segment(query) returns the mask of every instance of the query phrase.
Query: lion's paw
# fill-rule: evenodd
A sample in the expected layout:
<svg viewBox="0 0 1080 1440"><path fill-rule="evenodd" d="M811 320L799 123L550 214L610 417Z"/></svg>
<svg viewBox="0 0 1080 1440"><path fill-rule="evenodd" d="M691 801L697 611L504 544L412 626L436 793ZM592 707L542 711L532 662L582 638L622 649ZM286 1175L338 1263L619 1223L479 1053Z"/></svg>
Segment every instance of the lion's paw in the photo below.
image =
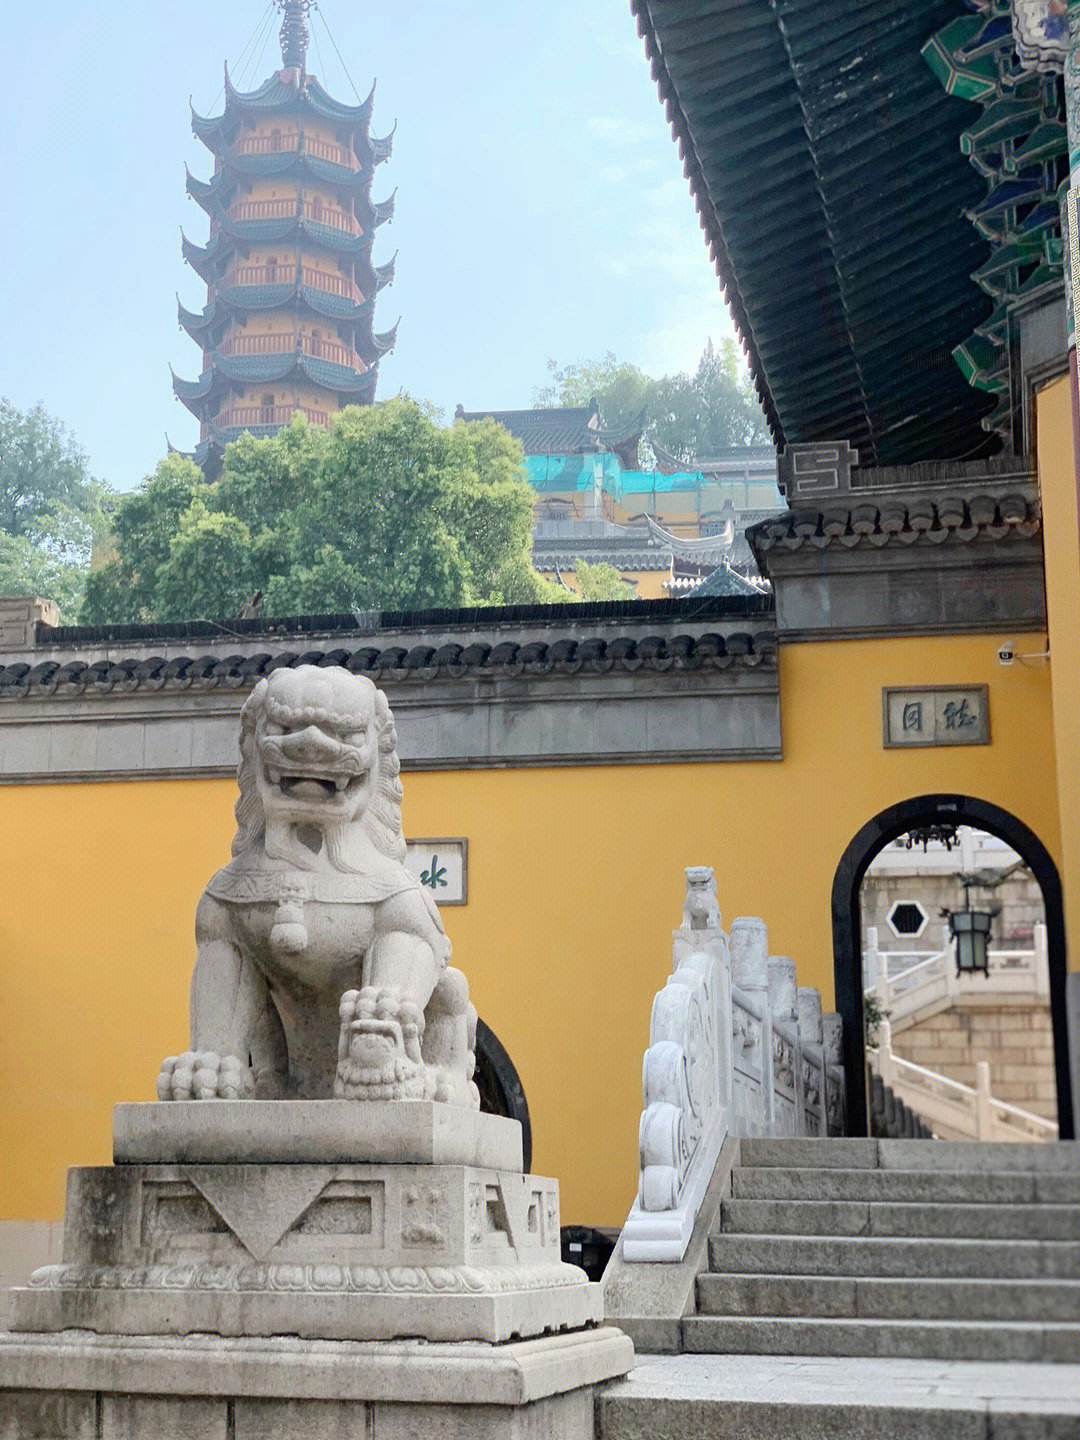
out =
<svg viewBox="0 0 1080 1440"><path fill-rule="evenodd" d="M158 1100L167 1101L228 1099L248 1099L253 1094L254 1084L251 1072L240 1059L230 1056L220 1056L214 1052L189 1052L165 1059L157 1081Z"/></svg>
<svg viewBox="0 0 1080 1440"><path fill-rule="evenodd" d="M403 1000L392 991L367 987L347 992L342 998L339 1009L342 1031L334 1093L337 1098L368 1100L383 1099L431 1099L432 1083L421 1058L420 1042L424 1026L423 1012L416 1005Z"/></svg>

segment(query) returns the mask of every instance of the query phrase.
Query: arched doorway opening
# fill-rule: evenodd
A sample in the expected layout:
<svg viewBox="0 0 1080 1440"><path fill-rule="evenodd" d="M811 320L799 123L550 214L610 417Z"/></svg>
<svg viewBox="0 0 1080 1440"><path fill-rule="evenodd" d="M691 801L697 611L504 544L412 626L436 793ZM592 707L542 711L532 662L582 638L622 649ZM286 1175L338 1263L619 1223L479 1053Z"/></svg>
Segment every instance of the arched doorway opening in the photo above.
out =
<svg viewBox="0 0 1080 1440"><path fill-rule="evenodd" d="M860 898L864 877L873 859L897 837L922 827L937 825L966 825L998 837L1022 857L1040 884L1045 912L1059 1135L1064 1139L1074 1138L1075 1124L1070 1084L1066 1004L1067 955L1062 890L1056 864L1037 835L1013 815L995 805L968 796L937 794L915 797L883 810L859 830L842 855L833 882L832 913L836 1006L843 1019L844 1064L848 1083L848 1131L854 1135L867 1134L865 1049Z"/></svg>
<svg viewBox="0 0 1080 1440"><path fill-rule="evenodd" d="M491 1028L481 1018L477 1024L475 1083L480 1093L482 1111L518 1120L521 1124L525 1173L530 1173L532 1148L531 1124L527 1099L518 1073L508 1053Z"/></svg>

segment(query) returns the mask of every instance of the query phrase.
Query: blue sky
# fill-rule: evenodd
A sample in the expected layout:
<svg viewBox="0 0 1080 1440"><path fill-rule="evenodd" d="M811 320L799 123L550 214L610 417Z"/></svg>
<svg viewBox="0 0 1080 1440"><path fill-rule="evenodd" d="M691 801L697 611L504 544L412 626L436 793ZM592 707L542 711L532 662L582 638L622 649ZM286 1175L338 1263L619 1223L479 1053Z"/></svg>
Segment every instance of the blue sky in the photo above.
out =
<svg viewBox="0 0 1080 1440"><path fill-rule="evenodd" d="M378 77L373 134L398 126L393 159L380 169L374 195L398 189L396 219L378 234L376 262L399 252L396 283L381 295L377 329L403 317L396 352L381 368L380 396L404 389L451 412L459 400L469 409L528 406L551 357L564 364L611 351L656 373L692 367L706 340L733 333L626 0L322 0L323 11L361 95ZM177 446L194 444L197 424L172 396L167 366L194 377L200 353L176 325L174 293L198 309L206 292L179 254L179 227L204 242L206 218L184 192L184 163L206 178L211 159L190 133L188 96L203 113L220 108L223 59L234 65L267 8L263 0L62 0L61 5L14 4L4 20L7 59L2 101L7 203L2 276L6 336L0 367L0 392L22 407L40 400L71 429L89 453L95 473L126 490L163 454L166 431ZM355 98L316 16L310 66L343 101ZM275 21L258 66L239 73L248 89L280 64Z"/></svg>

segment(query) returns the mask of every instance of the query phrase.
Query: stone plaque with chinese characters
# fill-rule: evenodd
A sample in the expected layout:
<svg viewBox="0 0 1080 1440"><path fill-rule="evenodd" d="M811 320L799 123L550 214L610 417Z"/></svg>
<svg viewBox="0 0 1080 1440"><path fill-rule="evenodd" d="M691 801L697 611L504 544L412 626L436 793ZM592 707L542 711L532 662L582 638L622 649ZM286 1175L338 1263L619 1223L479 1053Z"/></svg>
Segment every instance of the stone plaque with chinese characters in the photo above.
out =
<svg viewBox="0 0 1080 1440"><path fill-rule="evenodd" d="M431 894L439 905L465 905L467 901L468 841L462 838L408 840L407 845L406 867Z"/></svg>
<svg viewBox="0 0 1080 1440"><path fill-rule="evenodd" d="M963 687L887 688L883 691L884 713L884 743L887 748L904 747L990 744L988 689L985 685Z"/></svg>

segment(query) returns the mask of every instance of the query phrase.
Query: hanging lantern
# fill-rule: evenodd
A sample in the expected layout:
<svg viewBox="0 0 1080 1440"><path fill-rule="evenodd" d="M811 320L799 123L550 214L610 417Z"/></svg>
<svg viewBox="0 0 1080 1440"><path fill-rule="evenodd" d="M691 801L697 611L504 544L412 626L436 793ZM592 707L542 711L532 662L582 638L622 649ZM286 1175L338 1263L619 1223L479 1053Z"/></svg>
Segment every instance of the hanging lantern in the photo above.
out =
<svg viewBox="0 0 1080 1440"><path fill-rule="evenodd" d="M956 943L957 976L979 973L989 978L989 961L988 946L994 912L987 910L967 909L949 913L950 934Z"/></svg>
<svg viewBox="0 0 1080 1440"><path fill-rule="evenodd" d="M955 846L959 846L958 828L954 825L938 825L934 824L913 828L904 838L905 849L910 850L920 845L925 853L931 843L941 843L948 852Z"/></svg>

